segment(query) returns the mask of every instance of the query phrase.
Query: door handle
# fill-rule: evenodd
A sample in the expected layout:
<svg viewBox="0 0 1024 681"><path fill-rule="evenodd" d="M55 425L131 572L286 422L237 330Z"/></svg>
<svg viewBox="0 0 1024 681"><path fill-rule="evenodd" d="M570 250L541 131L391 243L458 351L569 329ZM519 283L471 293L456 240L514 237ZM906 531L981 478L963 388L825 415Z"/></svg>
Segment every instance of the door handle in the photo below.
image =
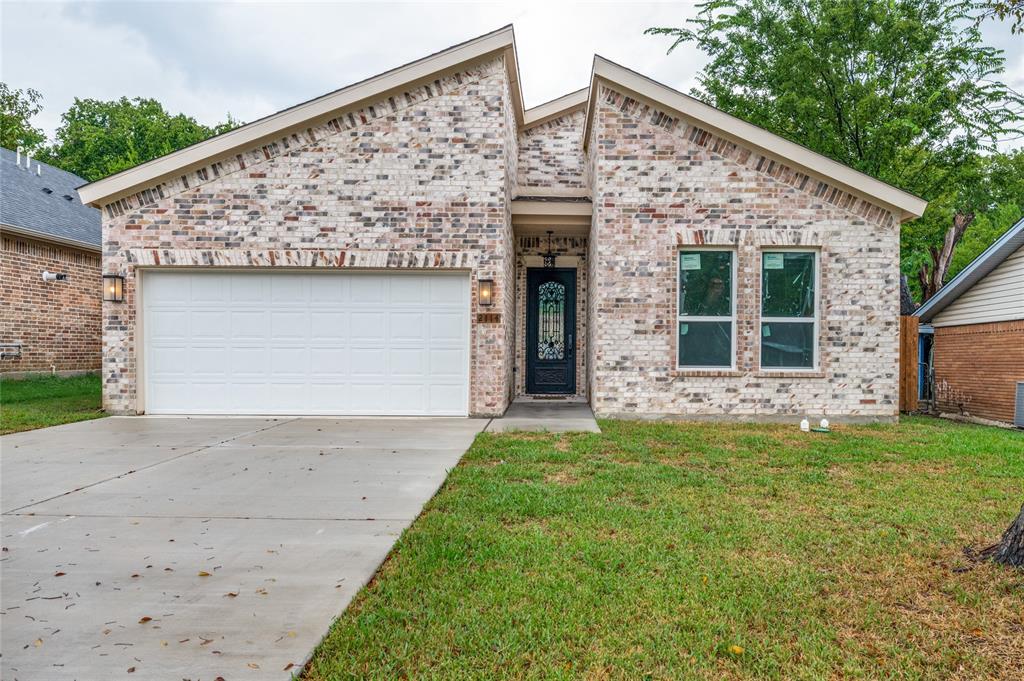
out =
<svg viewBox="0 0 1024 681"><path fill-rule="evenodd" d="M568 350L567 357L572 358L574 353L574 349L573 334L569 332L568 336L567 349Z"/></svg>

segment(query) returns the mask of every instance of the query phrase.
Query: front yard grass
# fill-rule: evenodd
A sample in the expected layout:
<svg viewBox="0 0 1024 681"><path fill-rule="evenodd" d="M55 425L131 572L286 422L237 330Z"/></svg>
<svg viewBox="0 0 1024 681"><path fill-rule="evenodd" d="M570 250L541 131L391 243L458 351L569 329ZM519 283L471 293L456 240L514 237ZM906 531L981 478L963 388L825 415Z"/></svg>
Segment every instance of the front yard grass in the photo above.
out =
<svg viewBox="0 0 1024 681"><path fill-rule="evenodd" d="M993 543L1018 512L1024 493L1024 433L913 417L897 425L839 427L831 434L802 434L793 426L601 422L603 434L482 434L373 579L337 621L305 669L305 679L621 679L1024 678L1024 573L988 564L972 565L962 557L962 546Z"/></svg>
<svg viewBox="0 0 1024 681"><path fill-rule="evenodd" d="M10 433L102 417L101 378L97 375L82 375L66 378L49 376L20 379L0 379L0 434Z"/></svg>

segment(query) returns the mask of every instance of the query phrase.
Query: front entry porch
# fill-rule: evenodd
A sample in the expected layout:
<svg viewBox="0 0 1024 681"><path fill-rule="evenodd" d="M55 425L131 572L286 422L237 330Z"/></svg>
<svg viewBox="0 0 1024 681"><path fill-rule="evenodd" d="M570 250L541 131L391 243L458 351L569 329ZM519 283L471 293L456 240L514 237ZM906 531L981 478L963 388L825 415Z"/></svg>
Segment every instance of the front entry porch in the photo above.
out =
<svg viewBox="0 0 1024 681"><path fill-rule="evenodd" d="M585 399L573 396L563 397L539 397L521 396L516 399L503 416L492 420L484 430L490 432L527 431L554 432L601 432L592 412Z"/></svg>

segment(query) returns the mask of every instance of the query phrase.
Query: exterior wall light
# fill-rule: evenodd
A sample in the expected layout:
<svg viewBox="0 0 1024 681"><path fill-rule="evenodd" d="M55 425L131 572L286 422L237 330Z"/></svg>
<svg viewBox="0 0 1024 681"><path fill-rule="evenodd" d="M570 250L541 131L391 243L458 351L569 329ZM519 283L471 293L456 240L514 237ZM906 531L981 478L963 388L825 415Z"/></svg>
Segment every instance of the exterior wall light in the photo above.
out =
<svg viewBox="0 0 1024 681"><path fill-rule="evenodd" d="M483 307L489 307L493 305L494 291L494 281L491 279L480 279L478 282L478 288L479 304Z"/></svg>
<svg viewBox="0 0 1024 681"><path fill-rule="evenodd" d="M103 277L103 300L107 302L124 302L124 283L125 279L123 276L114 274L105 274Z"/></svg>

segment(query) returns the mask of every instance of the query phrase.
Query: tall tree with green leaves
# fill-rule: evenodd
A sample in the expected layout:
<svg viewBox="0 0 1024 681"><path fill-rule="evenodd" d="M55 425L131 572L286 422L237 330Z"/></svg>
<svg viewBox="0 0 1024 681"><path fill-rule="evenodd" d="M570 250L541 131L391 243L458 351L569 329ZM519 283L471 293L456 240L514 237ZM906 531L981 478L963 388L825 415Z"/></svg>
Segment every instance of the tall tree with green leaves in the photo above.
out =
<svg viewBox="0 0 1024 681"><path fill-rule="evenodd" d="M42 147L46 140L44 133L31 124L31 119L42 110L41 102L42 96L37 90L29 88L25 90L12 88L6 83L0 82L0 146L10 149L20 148L27 153L34 154Z"/></svg>
<svg viewBox="0 0 1024 681"><path fill-rule="evenodd" d="M123 97L112 101L76 98L73 105L62 115L61 124L56 133L55 143L48 150L49 161L90 181L94 181L230 130L239 125L229 114L226 122L210 127L197 122L194 118L181 114L171 115L158 101L151 99Z"/></svg>
<svg viewBox="0 0 1024 681"><path fill-rule="evenodd" d="M715 106L931 201L925 216L902 230L903 269L926 300L942 283L957 243L983 205L977 191L979 153L994 150L998 141L1021 134L1024 98L999 81L1005 63L1001 51L984 45L977 22L979 6L971 0L709 0L684 27L649 28L647 33L673 38L668 52L683 44L694 44L709 57L693 94Z"/></svg>

